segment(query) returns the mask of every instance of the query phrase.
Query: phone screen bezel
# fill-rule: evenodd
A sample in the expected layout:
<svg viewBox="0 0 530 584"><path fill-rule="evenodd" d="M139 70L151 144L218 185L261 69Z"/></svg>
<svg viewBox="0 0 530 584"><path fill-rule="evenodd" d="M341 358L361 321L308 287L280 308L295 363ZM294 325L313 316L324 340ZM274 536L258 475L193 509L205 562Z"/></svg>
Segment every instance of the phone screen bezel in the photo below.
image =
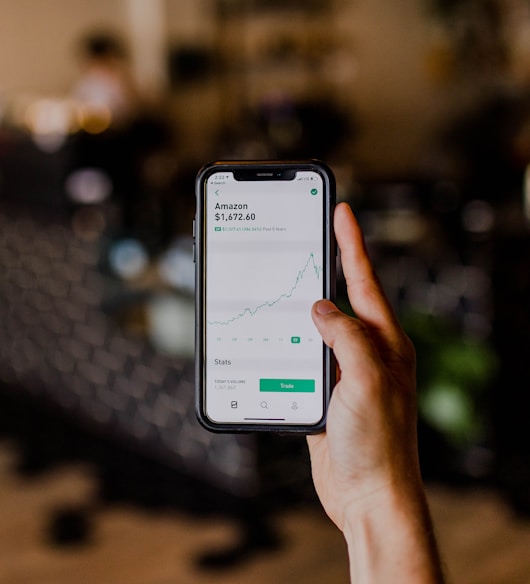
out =
<svg viewBox="0 0 530 584"><path fill-rule="evenodd" d="M321 176L324 189L323 213L324 217L322 224L323 233L324 273L324 297L334 300L335 296L336 268L336 246L333 232L332 219L335 202L335 183L333 173L323 162L316 160L303 161L218 161L205 165L198 173L196 183L196 213L194 225L195 259L196 263L195 346L195 383L196 411L199 422L210 431L235 433L255 431L310 434L322 431L325 427L329 398L335 383L335 362L332 351L323 343L323 375L324 383L322 399L322 415L319 421L313 424L269 423L249 423L217 422L210 419L206 412L206 388L204 382L206 374L206 333L205 329L206 295L206 245L205 240L206 206L205 202L207 182L213 174L223 172L232 172L237 180L253 181L274 180L292 180L298 171L313 171Z"/></svg>

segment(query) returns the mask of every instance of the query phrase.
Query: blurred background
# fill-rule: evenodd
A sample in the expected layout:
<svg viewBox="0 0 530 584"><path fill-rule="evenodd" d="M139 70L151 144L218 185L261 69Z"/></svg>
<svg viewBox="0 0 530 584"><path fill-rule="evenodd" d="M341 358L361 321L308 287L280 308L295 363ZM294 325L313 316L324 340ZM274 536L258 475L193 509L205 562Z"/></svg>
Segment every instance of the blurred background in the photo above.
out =
<svg viewBox="0 0 530 584"><path fill-rule="evenodd" d="M194 212L194 177L203 163L215 159L321 157L336 173L339 199L349 201L358 215L381 280L417 350L421 462L448 569L457 582L529 582L530 506L530 374L526 361L530 339L530 4L525 0L77 0L0 0L0 582L60 584L71 580L134 583L347 580L346 552L340 534L325 517L314 495L303 438L208 435L195 421L193 394L193 271L190 228ZM339 280L339 303L347 309L343 282Z"/></svg>

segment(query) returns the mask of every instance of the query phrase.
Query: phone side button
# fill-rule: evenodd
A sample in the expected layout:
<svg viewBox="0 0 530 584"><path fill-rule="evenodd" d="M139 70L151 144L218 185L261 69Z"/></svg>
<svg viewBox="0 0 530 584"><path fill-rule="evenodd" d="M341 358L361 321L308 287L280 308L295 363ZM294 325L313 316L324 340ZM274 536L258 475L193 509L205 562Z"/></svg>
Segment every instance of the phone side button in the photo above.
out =
<svg viewBox="0 0 530 584"><path fill-rule="evenodd" d="M196 263L196 247L195 242L194 240L192 247L193 264L194 263Z"/></svg>

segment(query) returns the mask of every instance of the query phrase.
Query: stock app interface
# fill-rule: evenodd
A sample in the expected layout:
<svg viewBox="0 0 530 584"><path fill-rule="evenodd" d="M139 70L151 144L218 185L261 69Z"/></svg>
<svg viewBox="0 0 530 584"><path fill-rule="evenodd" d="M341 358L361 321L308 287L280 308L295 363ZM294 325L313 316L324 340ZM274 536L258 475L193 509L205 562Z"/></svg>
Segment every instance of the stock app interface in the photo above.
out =
<svg viewBox="0 0 530 584"><path fill-rule="evenodd" d="M312 424L321 420L323 397L323 344L310 316L312 304L324 295L323 240L324 187L321 175L312 171L298 171L293 180L239 181L230 173L216 173L208 179L206 197L206 364L206 413L212 421L221 423Z"/></svg>

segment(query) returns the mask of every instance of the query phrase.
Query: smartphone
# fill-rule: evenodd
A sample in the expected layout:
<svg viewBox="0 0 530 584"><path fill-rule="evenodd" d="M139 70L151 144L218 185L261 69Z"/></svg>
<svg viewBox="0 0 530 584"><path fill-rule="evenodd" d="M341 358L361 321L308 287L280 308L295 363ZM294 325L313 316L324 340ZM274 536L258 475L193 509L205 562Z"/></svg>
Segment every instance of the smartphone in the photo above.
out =
<svg viewBox="0 0 530 584"><path fill-rule="evenodd" d="M323 430L331 391L335 382L335 365L331 351L324 344L311 318L311 307L316 300L335 297L336 249L332 225L332 214L335 203L335 181L331 171L322 161L214 162L203 167L196 178L197 209L194 228L196 268L196 400L198 420L209 430L223 432L275 431L283 432L316 433Z"/></svg>

